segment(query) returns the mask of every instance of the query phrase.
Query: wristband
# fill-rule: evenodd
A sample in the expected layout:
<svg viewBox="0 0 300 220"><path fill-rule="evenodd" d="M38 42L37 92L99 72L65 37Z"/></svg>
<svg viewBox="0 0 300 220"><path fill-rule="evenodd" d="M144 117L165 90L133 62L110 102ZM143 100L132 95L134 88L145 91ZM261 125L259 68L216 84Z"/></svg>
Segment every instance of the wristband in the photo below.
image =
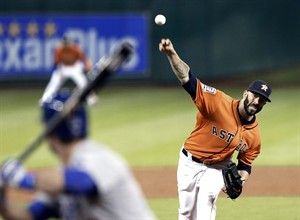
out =
<svg viewBox="0 0 300 220"><path fill-rule="evenodd" d="M22 188L27 189L31 189L31 190L36 188L36 179L35 175L31 173L27 173L21 181L20 180L19 187Z"/></svg>

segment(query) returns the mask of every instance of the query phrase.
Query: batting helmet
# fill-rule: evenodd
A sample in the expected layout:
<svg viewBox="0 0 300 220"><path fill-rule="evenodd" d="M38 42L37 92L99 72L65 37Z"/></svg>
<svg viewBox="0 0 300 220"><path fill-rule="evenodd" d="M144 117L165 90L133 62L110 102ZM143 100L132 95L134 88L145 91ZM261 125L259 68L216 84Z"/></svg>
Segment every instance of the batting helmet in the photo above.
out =
<svg viewBox="0 0 300 220"><path fill-rule="evenodd" d="M55 128L51 134L57 137L62 141L66 143L76 139L81 139L87 137L87 114L85 109L83 105L77 107L74 111ZM43 103L42 108L42 119L46 126L49 121L58 113L63 109L64 104L70 96L70 91L64 90L57 93L50 101Z"/></svg>

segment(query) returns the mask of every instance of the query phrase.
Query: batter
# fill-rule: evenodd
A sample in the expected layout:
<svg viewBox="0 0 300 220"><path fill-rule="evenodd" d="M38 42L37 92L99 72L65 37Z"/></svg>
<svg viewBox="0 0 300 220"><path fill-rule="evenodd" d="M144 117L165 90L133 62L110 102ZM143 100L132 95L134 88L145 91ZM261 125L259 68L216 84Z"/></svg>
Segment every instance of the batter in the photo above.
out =
<svg viewBox="0 0 300 220"><path fill-rule="evenodd" d="M54 218L69 220L153 220L156 218L149 208L145 198L138 184L130 171L126 162L117 154L101 144L98 144L87 138L88 130L87 116L85 108L81 106L49 135L48 140L49 146L61 163L60 169L50 169L43 172L35 173L29 173L19 161L13 158L8 160L1 166L0 173L0 189L2 184L27 190L35 190L40 194L30 203L26 209L19 205L14 203L9 204L5 197L0 199L4 200L0 204L0 214L6 219L35 220ZM69 93L65 91L59 93L49 102L44 103L42 108L43 116L43 120L46 125L56 113L61 111L63 105L69 97Z"/></svg>

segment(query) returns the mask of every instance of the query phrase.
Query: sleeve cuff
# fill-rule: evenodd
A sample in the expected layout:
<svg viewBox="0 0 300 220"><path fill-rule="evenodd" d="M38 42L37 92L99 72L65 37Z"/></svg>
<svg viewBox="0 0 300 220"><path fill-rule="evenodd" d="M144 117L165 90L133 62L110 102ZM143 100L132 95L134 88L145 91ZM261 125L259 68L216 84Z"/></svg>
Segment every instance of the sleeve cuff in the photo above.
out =
<svg viewBox="0 0 300 220"><path fill-rule="evenodd" d="M238 170L244 170L248 172L250 176L251 172L251 168L253 168L251 166L244 163L240 161L239 160L237 167Z"/></svg>
<svg viewBox="0 0 300 220"><path fill-rule="evenodd" d="M93 196L98 195L98 191L96 183L93 180L89 175L89 174L74 168L66 168L64 172L64 181L65 179L64 190L65 192L70 194L81 195Z"/></svg>
<svg viewBox="0 0 300 220"><path fill-rule="evenodd" d="M189 72L189 80L184 84L181 86L189 93L193 100L196 98L197 81L196 77L191 73L191 69Z"/></svg>
<svg viewBox="0 0 300 220"><path fill-rule="evenodd" d="M34 174L30 173L29 173L25 175L24 178L20 181L19 186L20 188L32 190L35 189L36 185L36 178Z"/></svg>
<svg viewBox="0 0 300 220"><path fill-rule="evenodd" d="M56 218L60 217L59 214L59 209L57 205L51 206L39 201L34 201L33 204L32 202L28 208L28 212L29 211L33 219L34 220L42 220L47 219L52 217Z"/></svg>

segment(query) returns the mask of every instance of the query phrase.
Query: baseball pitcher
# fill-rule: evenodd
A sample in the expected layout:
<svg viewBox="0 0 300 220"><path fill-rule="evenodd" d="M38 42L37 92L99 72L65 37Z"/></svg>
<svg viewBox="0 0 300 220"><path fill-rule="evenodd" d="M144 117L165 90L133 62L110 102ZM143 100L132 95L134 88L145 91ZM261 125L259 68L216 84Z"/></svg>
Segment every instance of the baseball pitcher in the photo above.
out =
<svg viewBox="0 0 300 220"><path fill-rule="evenodd" d="M161 39L159 46L159 50L166 55L173 71L181 83L183 87L191 97L197 109L196 123L194 129L184 143L180 151L177 174L179 205L179 220L214 220L216 216L216 201L221 190L224 189L230 198L235 199L241 194L243 185L251 173L251 165L260 153L261 144L260 133L256 115L264 106L268 102L270 102L271 87L266 82L259 80L253 81L244 92L243 96L240 100L236 100L221 91L207 85L200 81L192 72L189 67L178 55L169 39ZM234 151L238 151L238 162L237 166L231 161Z"/></svg>

